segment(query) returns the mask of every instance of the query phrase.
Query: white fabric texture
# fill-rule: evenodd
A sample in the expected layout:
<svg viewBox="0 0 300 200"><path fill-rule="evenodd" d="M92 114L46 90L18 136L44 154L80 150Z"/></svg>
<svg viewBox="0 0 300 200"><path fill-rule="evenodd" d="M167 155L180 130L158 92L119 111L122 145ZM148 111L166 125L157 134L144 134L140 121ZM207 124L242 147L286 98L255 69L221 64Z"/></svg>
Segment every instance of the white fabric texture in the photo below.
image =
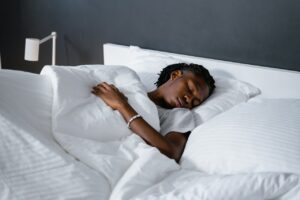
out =
<svg viewBox="0 0 300 200"><path fill-rule="evenodd" d="M130 104L152 127L159 131L159 121L156 106L148 97L135 72L126 67L118 66L92 65L70 67L64 66L45 66L42 70L41 74L48 76L52 82L54 95L53 98L53 130L54 134L57 139L63 134L79 137L98 140L103 142L108 141L113 141L132 134L131 130L127 128L126 123L120 113L106 105L104 101L100 98L91 93L92 87L102 82L113 84L127 97Z"/></svg>
<svg viewBox="0 0 300 200"><path fill-rule="evenodd" d="M160 122L160 133L164 136L170 132L174 131L176 132L185 133L189 131L191 131L196 127L196 123L194 115L192 111L188 109L183 108L165 109L157 105Z"/></svg>
<svg viewBox="0 0 300 200"><path fill-rule="evenodd" d="M38 134L35 129L24 129L9 121L0 114L0 200L7 200L48 199L107 199L110 194L110 188L108 183L104 176L93 171L83 164L78 162L69 156L59 148L41 143L39 139L33 137Z"/></svg>
<svg viewBox="0 0 300 200"><path fill-rule="evenodd" d="M169 200L175 199L188 200L192 199L211 200L265 200L269 199L276 200L298 200L300 193L299 180L299 176L290 174L270 173L241 174L233 175L210 175L195 171L181 170L172 173L161 181L159 184L154 185L141 193L133 199L144 200L152 199Z"/></svg>
<svg viewBox="0 0 300 200"><path fill-rule="evenodd" d="M135 71L138 75L140 77L141 81L145 87L148 92L152 91L157 88L156 87L155 82L158 80L159 74L163 68L169 65L177 63L184 63L184 61L177 59L174 58L170 56L163 54L148 52L144 51L143 49L136 46L130 46L130 63L128 67Z"/></svg>
<svg viewBox="0 0 300 200"><path fill-rule="evenodd" d="M192 109L195 113L196 124L199 125L219 114L229 109L238 104L246 101L260 94L260 90L254 86L248 83L233 79L220 77L214 77L216 83L216 88L212 95L203 103L199 106L193 109ZM186 62L162 53L155 53L143 50L143 49L136 46L130 46L130 63L128 67L136 71L142 82L148 91L153 91L156 87L154 83L156 82L162 69L167 66L171 64L180 63L186 63Z"/></svg>
<svg viewBox="0 0 300 200"><path fill-rule="evenodd" d="M47 88L51 88L42 76L20 72L8 72L3 69L0 73L0 152L0 200L9 200L70 199L109 199L113 200L144 199L180 200L184 199L223 200L263 200L267 199L278 200L300 200L300 179L298 175L277 173L259 173L228 175L211 175L193 170L184 170L172 160L161 154L157 149L145 144L141 138L133 134L121 140L105 142L64 135L68 144L65 149L70 150L68 154L50 137L44 132L51 133L51 122L48 118L51 112L51 95ZM38 110L33 110L35 105L28 103L31 101L38 105ZM41 125L47 122L49 126L41 127L35 124ZM78 158L76 161L70 154ZM33 113L39 117L31 116Z"/></svg>
<svg viewBox="0 0 300 200"><path fill-rule="evenodd" d="M245 102L261 93L260 90L248 83L233 79L216 77L215 80L215 84L216 88L209 98L205 101L199 106L193 109L195 116L196 124L199 125L209 120L219 114L228 110L236 105L241 104L239 103Z"/></svg>
<svg viewBox="0 0 300 200"><path fill-rule="evenodd" d="M31 73L11 70L1 70L0 73L0 171L0 200L18 200L59 199L107 199L111 191L108 183L104 176L77 161L65 152L53 139L51 131L52 84L46 77Z"/></svg>
<svg viewBox="0 0 300 200"><path fill-rule="evenodd" d="M296 173L300 175L300 99L253 99L253 100L239 105L229 111L225 112L211 120L198 127L192 132L188 141L181 161L184 168L195 169L209 173L226 174L242 173L265 172L277 172Z"/></svg>
<svg viewBox="0 0 300 200"><path fill-rule="evenodd" d="M51 133L51 117L52 95L52 86L50 82L46 77L31 73L19 71L11 70L1 70L0 77L0 105L2 113L7 113L12 114L7 116L11 120L18 124L25 124L39 130L41 134L37 134L36 137L38 137L45 142L48 142L49 138L53 137Z"/></svg>

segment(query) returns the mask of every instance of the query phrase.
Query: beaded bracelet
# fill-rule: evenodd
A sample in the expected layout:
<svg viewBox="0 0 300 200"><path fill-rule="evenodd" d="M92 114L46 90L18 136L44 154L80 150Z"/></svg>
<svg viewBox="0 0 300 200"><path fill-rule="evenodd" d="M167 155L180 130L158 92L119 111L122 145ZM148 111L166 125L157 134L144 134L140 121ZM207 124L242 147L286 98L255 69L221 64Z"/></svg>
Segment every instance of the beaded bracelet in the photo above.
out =
<svg viewBox="0 0 300 200"><path fill-rule="evenodd" d="M138 114L136 115L135 115L129 119L129 121L127 123L127 128L130 129L130 125L132 121L136 119L142 117L140 116L142 115Z"/></svg>

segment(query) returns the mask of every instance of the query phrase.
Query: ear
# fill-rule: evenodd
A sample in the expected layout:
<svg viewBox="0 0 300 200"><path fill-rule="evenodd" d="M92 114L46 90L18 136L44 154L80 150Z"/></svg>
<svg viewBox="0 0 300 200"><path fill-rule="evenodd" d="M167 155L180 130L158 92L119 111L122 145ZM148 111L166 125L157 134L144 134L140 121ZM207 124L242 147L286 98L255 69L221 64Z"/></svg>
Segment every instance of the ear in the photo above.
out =
<svg viewBox="0 0 300 200"><path fill-rule="evenodd" d="M171 72L170 76L170 80L174 80L182 76L183 74L184 73L180 70L175 70Z"/></svg>

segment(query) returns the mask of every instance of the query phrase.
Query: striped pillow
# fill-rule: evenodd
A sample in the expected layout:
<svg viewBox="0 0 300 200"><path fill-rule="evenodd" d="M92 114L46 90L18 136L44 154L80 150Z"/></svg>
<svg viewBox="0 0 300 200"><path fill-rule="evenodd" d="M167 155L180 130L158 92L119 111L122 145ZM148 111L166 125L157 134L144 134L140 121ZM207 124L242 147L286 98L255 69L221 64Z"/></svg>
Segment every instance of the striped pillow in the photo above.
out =
<svg viewBox="0 0 300 200"><path fill-rule="evenodd" d="M253 99L246 103L243 103L205 123L196 128L192 133L189 139L181 161L183 168L195 169L211 173L230 174L237 173L260 172L287 172L300 174L300 99Z"/></svg>

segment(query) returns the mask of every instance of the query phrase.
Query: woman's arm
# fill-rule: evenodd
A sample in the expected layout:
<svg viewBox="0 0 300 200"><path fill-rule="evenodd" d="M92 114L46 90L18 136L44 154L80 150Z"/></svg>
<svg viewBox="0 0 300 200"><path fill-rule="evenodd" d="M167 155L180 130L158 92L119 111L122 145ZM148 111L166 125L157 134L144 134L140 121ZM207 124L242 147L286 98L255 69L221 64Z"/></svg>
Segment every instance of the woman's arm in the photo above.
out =
<svg viewBox="0 0 300 200"><path fill-rule="evenodd" d="M141 137L149 144L159 149L160 152L164 154L170 158L174 159L178 162L182 154L187 138L188 137L176 135L180 133L173 132L168 134L165 138L159 133L142 118L137 118L130 123L130 127L132 131ZM113 109L119 111L123 117L126 122L133 116L137 115L137 113L133 108L128 102L126 97L113 85L110 85L104 82L94 87L92 93L98 96L109 106Z"/></svg>

